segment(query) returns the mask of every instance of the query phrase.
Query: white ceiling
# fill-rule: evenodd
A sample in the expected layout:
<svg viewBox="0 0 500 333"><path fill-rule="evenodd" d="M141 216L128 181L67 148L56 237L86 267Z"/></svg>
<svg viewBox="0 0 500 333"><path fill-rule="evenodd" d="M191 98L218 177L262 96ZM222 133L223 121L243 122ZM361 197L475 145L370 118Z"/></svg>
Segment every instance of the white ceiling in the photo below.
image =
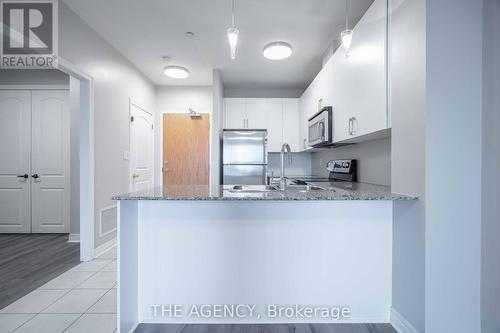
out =
<svg viewBox="0 0 500 333"><path fill-rule="evenodd" d="M321 68L321 56L331 42L338 37L344 25L345 0L235 0L235 22L240 31L236 60L230 60L226 32L231 22L231 0L69 0L62 0L157 85L210 85L212 81L212 68L220 69L225 88L280 88L301 89L307 86ZM267 60L262 55L263 45L278 40L292 44L295 53L289 58L282 61ZM374 0L349 0L349 14L352 26L362 15ZM177 80L166 77L161 70L168 64L186 66L190 71L189 79ZM196 36L189 38L184 34L188 31L194 32ZM170 62L163 61L162 55L171 56Z"/></svg>

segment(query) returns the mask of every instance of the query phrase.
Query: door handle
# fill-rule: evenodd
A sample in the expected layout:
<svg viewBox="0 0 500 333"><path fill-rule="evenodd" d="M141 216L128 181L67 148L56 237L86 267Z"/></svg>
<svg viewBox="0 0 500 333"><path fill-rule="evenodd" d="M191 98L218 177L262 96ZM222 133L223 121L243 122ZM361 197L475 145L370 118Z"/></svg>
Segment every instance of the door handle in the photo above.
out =
<svg viewBox="0 0 500 333"><path fill-rule="evenodd" d="M17 175L18 178L22 178L26 179L30 176L27 174L23 174L25 175Z"/></svg>
<svg viewBox="0 0 500 333"><path fill-rule="evenodd" d="M41 177L39 175L35 173L35 174L32 175L32 178L37 179Z"/></svg>

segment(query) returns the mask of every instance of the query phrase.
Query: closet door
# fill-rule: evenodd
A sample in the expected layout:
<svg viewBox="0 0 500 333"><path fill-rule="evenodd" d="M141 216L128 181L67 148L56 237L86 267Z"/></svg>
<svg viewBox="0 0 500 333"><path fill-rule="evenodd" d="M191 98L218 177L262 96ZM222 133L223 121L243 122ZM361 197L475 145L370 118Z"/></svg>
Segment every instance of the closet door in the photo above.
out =
<svg viewBox="0 0 500 333"><path fill-rule="evenodd" d="M29 233L31 229L30 186L30 156L31 134L30 130L31 114L31 93L27 91L0 91L0 233Z"/></svg>
<svg viewBox="0 0 500 333"><path fill-rule="evenodd" d="M70 223L69 218L70 214L69 209L70 198L69 183L70 160L69 121L69 91L32 91L32 167L31 171L32 191L32 233L68 233Z"/></svg>

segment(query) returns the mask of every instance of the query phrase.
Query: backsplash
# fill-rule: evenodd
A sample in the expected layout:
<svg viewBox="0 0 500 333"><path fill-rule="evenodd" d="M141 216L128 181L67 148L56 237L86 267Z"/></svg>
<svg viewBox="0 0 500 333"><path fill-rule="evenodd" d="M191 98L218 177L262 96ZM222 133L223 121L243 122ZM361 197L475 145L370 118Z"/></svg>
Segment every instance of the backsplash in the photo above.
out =
<svg viewBox="0 0 500 333"><path fill-rule="evenodd" d="M286 176L300 176L311 175L311 153L292 153L292 163L290 164L286 163ZM281 175L280 167L280 153L268 153L268 174L270 175L272 171L276 177Z"/></svg>
<svg viewBox="0 0 500 333"><path fill-rule="evenodd" d="M323 176L328 177L328 172L325 166L328 161L334 159L357 159L358 163L357 165L358 181L360 182L391 186L391 142L390 138L384 139L366 142L340 147L312 153L311 164L312 175Z"/></svg>

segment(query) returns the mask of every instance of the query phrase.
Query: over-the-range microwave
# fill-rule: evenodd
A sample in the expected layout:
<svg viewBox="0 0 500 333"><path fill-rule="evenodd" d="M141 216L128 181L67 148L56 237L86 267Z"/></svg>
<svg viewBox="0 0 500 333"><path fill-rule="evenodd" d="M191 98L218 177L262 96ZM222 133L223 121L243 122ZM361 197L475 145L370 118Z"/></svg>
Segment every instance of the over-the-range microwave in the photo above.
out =
<svg viewBox="0 0 500 333"><path fill-rule="evenodd" d="M327 145L331 145L333 142L333 137L332 133L333 125L332 106L325 106L308 120L308 142L309 146L314 147L319 147Z"/></svg>

